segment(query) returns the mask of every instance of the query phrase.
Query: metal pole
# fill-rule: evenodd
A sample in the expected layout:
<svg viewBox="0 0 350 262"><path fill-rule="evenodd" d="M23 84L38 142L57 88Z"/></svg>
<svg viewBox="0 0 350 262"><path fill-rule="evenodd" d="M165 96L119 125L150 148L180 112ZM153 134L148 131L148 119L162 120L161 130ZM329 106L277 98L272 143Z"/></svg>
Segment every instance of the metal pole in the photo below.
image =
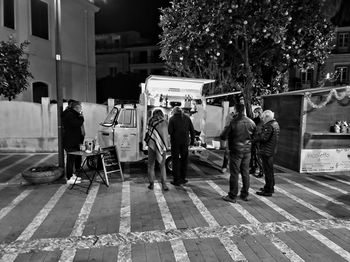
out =
<svg viewBox="0 0 350 262"><path fill-rule="evenodd" d="M61 0L55 0L55 51L56 73L56 81L57 103L57 114L58 136L58 163L60 167L64 168L64 157L63 144L62 121L61 116L63 109L63 105L62 82L61 78L62 74L61 50L61 41L60 37L61 33Z"/></svg>

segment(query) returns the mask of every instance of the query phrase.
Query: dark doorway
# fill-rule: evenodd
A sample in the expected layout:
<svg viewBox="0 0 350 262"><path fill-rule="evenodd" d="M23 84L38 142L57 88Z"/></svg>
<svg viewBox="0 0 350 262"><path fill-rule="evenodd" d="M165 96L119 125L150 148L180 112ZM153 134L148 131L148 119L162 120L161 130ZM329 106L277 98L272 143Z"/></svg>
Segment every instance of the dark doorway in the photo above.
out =
<svg viewBox="0 0 350 262"><path fill-rule="evenodd" d="M36 82L34 83L33 84L33 102L37 103L41 103L41 97L48 97L48 85L42 82Z"/></svg>

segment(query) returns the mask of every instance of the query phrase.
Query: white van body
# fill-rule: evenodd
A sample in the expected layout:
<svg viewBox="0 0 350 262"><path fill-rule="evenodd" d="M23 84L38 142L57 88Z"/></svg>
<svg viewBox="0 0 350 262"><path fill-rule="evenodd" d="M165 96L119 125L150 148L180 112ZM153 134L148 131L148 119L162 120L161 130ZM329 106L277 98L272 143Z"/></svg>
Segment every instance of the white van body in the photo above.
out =
<svg viewBox="0 0 350 262"><path fill-rule="evenodd" d="M106 147L116 145L121 162L134 162L146 158L147 146L144 140L148 120L151 116L154 109L161 109L168 120L170 118L172 109L175 104L190 111L192 110L205 111L205 99L202 94L203 85L214 83L216 80L160 76L151 75L146 80L144 84L141 84L141 94L138 104L115 105L104 122L100 124L98 132L98 142L101 147ZM202 136L206 135L203 133L205 122L205 116L201 114L199 126ZM189 97L192 101L189 105Z"/></svg>

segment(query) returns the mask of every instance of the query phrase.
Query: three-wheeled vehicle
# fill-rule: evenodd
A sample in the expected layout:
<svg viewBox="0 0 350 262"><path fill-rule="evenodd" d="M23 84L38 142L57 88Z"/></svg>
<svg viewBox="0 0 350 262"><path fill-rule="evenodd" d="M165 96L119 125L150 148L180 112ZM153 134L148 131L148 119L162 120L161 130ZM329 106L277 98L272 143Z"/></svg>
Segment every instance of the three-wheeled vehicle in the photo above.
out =
<svg viewBox="0 0 350 262"><path fill-rule="evenodd" d="M198 132L201 137L197 139L196 146L190 148L190 155L196 155L200 156L205 151L204 144L205 106L205 97L203 97L202 92L204 85L214 83L216 80L162 76L150 75L141 86L141 91L139 103L115 105L103 123L101 123L98 132L98 142L101 147L116 146L119 156L121 162L134 162L147 158L147 146L144 140L147 122L155 109L161 109L168 120L174 106L178 106L182 107L184 111L192 115L192 119ZM169 153L167 156L166 166L168 171L172 171L171 157Z"/></svg>

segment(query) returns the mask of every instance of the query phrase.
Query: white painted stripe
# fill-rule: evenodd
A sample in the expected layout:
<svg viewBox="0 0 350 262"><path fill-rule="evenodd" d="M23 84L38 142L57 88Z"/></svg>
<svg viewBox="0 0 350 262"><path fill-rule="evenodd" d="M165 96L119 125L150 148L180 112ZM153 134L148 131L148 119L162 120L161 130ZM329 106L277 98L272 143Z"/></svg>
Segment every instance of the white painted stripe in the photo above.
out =
<svg viewBox="0 0 350 262"><path fill-rule="evenodd" d="M118 252L117 261L120 262L130 262L132 261L131 256L131 244L128 244L124 245L120 245L118 248Z"/></svg>
<svg viewBox="0 0 350 262"><path fill-rule="evenodd" d="M176 225L171 214L168 206L164 197L160 186L159 183L155 183L154 186L154 192L161 214L164 225L166 230L176 229ZM188 262L190 261L185 247L183 241L180 239L175 239L170 241L171 246L174 254L175 260L178 262Z"/></svg>
<svg viewBox="0 0 350 262"><path fill-rule="evenodd" d="M0 168L0 173L2 173L16 165L17 165L22 162L23 162L29 158L33 156L33 154L31 154L27 156L14 162L11 164L1 169Z"/></svg>
<svg viewBox="0 0 350 262"><path fill-rule="evenodd" d="M47 203L40 211L32 221L16 240L20 240L24 241L28 240L32 237L35 232L43 222L54 207L57 203L64 193L67 187L64 185L62 185L51 198Z"/></svg>
<svg viewBox="0 0 350 262"><path fill-rule="evenodd" d="M208 223L209 227L219 227L220 225L205 206L201 200L195 194L192 189L188 187L184 187L184 188L193 202L196 207L206 221ZM246 261L245 257L244 256L239 250L235 243L228 237L220 237L219 239L233 260L234 261ZM212 181L211 182L214 184Z"/></svg>
<svg viewBox="0 0 350 262"><path fill-rule="evenodd" d="M7 159L11 157L13 155L8 154L10 155L7 155L1 158L0 161L6 160Z"/></svg>
<svg viewBox="0 0 350 262"><path fill-rule="evenodd" d="M60 198L61 198L65 191L67 187L65 186L61 186L37 215L16 240L17 241L28 241L33 235L54 207ZM14 262L18 255L18 253L14 253L12 254L3 255L2 260L8 262Z"/></svg>
<svg viewBox="0 0 350 262"><path fill-rule="evenodd" d="M162 192L160 185L157 183L155 183L154 186L154 192L161 214L164 225L166 230L172 229L176 229L176 225L171 214L165 199Z"/></svg>
<svg viewBox="0 0 350 262"><path fill-rule="evenodd" d="M286 191L279 187L275 186L275 191L276 191L285 195L293 200L298 203L313 211L326 218L330 219L334 219L335 217L327 213L316 207L305 201Z"/></svg>
<svg viewBox="0 0 350 262"><path fill-rule="evenodd" d="M180 262L190 262L190 260L187 253L186 249L182 240L178 239L174 240L171 240L170 243L174 254L175 260L175 261Z"/></svg>
<svg viewBox="0 0 350 262"><path fill-rule="evenodd" d="M245 209L238 203L234 203L228 202L231 206L245 218L250 223L254 225L258 225L261 223L253 216ZM206 181L218 194L222 196L227 195L227 193L223 190L216 184L212 181L208 180L210 181Z"/></svg>
<svg viewBox="0 0 350 262"><path fill-rule="evenodd" d="M208 209L207 209L203 203L197 196L190 187L185 186L182 188L184 188L192 201L207 223L208 223L209 227L218 227L219 225L219 224L216 220L211 214Z"/></svg>
<svg viewBox="0 0 350 262"><path fill-rule="evenodd" d="M0 210L0 220L4 217L12 210L24 199L34 190L26 190L24 191L12 201L9 205L5 207Z"/></svg>
<svg viewBox="0 0 350 262"><path fill-rule="evenodd" d="M23 181L22 174L23 173L19 173L17 174L8 181L7 180L6 184L15 184L16 182L18 183L19 181ZM55 154L51 153L53 154L50 154L34 164L31 166L38 166L46 161L50 158L54 156Z"/></svg>
<svg viewBox="0 0 350 262"><path fill-rule="evenodd" d="M81 209L70 236L82 236L84 228L89 216L98 192L100 184L97 184L91 188L83 206ZM59 262L72 262L74 259L76 253L76 249L70 249L72 248L68 249L65 249L62 253Z"/></svg>
<svg viewBox="0 0 350 262"><path fill-rule="evenodd" d="M315 238L322 243L328 248L332 250L334 252L339 255L347 261L350 261L350 253L342 248L326 237L319 232L315 230L306 231Z"/></svg>
<svg viewBox="0 0 350 262"><path fill-rule="evenodd" d="M324 175L324 177L331 179L332 179L341 183L345 184L350 185L350 181L349 181L335 177L328 175Z"/></svg>
<svg viewBox="0 0 350 262"><path fill-rule="evenodd" d="M120 221L119 232L122 233L127 233L131 231L131 219L130 200L130 181L126 181L122 183L122 198L121 202Z"/></svg>
<svg viewBox="0 0 350 262"><path fill-rule="evenodd" d="M272 242L272 244L280 250L284 256L286 256L290 261L295 262L304 262L304 260L290 248L280 239L275 235L273 234L268 234L264 235Z"/></svg>
<svg viewBox="0 0 350 262"><path fill-rule="evenodd" d="M288 182L309 192L320 197L321 198L326 199L326 200L335 204L341 205L343 207L349 210L350 210L350 209L347 205L342 202L335 200L335 199L325 195L315 190L309 188L305 186L286 178L280 178Z"/></svg>
<svg viewBox="0 0 350 262"><path fill-rule="evenodd" d="M264 234L264 232L260 230L259 229L261 235L262 234L269 239L274 246L281 251L283 255L284 255L291 261L296 262L300 262L305 261L300 257L291 249L286 245L283 241L273 234ZM239 213L253 225L259 228L259 225L262 225L262 223L258 221L258 220L239 204L237 203L230 203L232 207L236 209ZM206 181L209 185L221 195L225 195L225 192L216 184L212 181Z"/></svg>
<svg viewBox="0 0 350 262"><path fill-rule="evenodd" d="M334 216L331 215L327 213L305 201L299 198L292 194L277 186L275 186L275 191L281 193L290 198L296 202L315 212L324 217L330 219L334 219ZM261 183L263 183L261 180L254 178Z"/></svg>
<svg viewBox="0 0 350 262"><path fill-rule="evenodd" d="M308 179L306 180L311 181L318 184L331 189L347 195L348 193L348 191L340 189L341 188L336 187L320 181L318 181L315 179L313 179L309 177L305 177L305 179Z"/></svg>
<svg viewBox="0 0 350 262"><path fill-rule="evenodd" d="M131 223L130 190L130 181L126 181L122 183L122 196L121 205L120 218L119 233L129 233L131 230ZM116 261L131 262L131 244L126 244L124 245L120 245L118 249L118 252L117 256L118 260Z"/></svg>

